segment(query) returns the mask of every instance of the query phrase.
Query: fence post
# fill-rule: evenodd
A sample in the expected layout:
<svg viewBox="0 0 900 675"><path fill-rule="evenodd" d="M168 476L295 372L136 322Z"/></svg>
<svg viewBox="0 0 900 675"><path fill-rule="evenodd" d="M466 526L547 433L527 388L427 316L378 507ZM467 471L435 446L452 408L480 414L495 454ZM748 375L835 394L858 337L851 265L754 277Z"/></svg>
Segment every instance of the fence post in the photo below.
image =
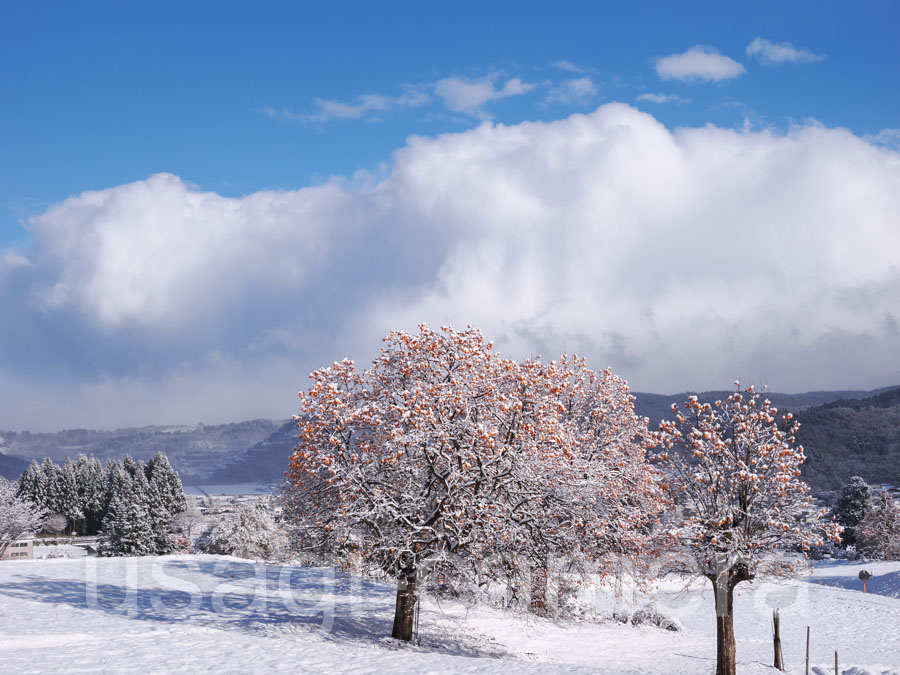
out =
<svg viewBox="0 0 900 675"><path fill-rule="evenodd" d="M805 671L805 675L809 675L809 663L810 641L810 628L811 627L807 626L806 652Z"/></svg>
<svg viewBox="0 0 900 675"><path fill-rule="evenodd" d="M784 670L781 645L780 628L780 617L778 609L776 608L773 613L773 623L774 631L773 635L774 643L774 666L777 670L782 671Z"/></svg>

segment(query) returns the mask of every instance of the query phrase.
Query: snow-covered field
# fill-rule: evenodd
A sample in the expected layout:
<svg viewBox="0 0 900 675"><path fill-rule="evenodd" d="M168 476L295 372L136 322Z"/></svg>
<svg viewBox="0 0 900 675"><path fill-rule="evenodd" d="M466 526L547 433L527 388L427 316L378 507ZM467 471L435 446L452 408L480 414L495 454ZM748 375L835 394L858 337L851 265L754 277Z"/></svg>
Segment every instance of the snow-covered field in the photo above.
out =
<svg viewBox="0 0 900 675"><path fill-rule="evenodd" d="M711 673L715 664L715 618L710 590L702 585L687 591L670 581L654 595L657 608L683 625L678 633L645 626L586 623L555 624L493 609L425 598L420 624L421 646L402 645L390 640L394 588L337 574L330 569L269 565L224 556L167 556L157 558L59 559L0 562L0 665L8 672L80 672L165 673L169 672L538 673ZM806 625L812 627L812 673L833 673L834 649L839 650L842 674L900 674L900 563L821 564L807 580L741 585L735 608L739 673L772 673L771 613L779 606L787 672L803 674ZM606 609L643 605L649 598L600 594ZM856 575L864 567L875 574L864 596Z"/></svg>
<svg viewBox="0 0 900 675"><path fill-rule="evenodd" d="M265 483L247 483L243 484L211 485L184 485L184 493L189 496L201 497L232 496L241 496L245 495L256 496L267 495L272 494L275 486Z"/></svg>

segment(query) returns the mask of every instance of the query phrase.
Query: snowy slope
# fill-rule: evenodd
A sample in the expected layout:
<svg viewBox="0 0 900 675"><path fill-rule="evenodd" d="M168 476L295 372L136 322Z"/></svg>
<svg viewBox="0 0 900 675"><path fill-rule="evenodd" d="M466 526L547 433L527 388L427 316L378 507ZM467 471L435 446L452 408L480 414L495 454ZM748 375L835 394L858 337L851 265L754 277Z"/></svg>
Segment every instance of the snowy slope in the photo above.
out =
<svg viewBox="0 0 900 675"><path fill-rule="evenodd" d="M336 574L332 570L261 564L223 556L168 556L143 558L13 561L0 563L0 665L13 672L63 672L166 673L170 672L535 673L710 673L715 667L715 621L711 592L702 586L686 590L670 581L653 596L658 608L685 626L681 632L618 624L555 624L483 607L467 607L455 602L425 599L420 626L421 646L400 645L390 640L393 588ZM886 592L863 594L852 584L861 565L832 565L820 568L806 581L746 585L736 601L739 673L772 673L770 627L772 607L780 606L787 672L802 673L806 625L812 625L814 672L833 673L833 649L839 649L843 674L900 674L900 599L895 597L900 563L870 565ZM649 598L601 593L597 602L608 606L643 605Z"/></svg>

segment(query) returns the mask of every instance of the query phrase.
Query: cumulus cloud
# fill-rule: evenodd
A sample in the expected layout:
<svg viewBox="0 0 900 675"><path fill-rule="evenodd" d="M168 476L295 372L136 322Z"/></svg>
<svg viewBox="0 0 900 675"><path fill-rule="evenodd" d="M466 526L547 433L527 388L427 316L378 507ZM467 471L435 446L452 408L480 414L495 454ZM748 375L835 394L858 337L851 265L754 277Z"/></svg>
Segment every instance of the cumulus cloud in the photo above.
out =
<svg viewBox="0 0 900 675"><path fill-rule="evenodd" d="M886 128L873 135L867 135L866 138L876 144L892 148L895 150L900 150L900 128Z"/></svg>
<svg viewBox="0 0 900 675"><path fill-rule="evenodd" d="M0 277L1 349L16 356L0 375L0 428L76 426L217 421L262 415L285 416L311 369L348 355L363 361L374 356L383 335L392 328L414 329L418 322L479 325L508 356L581 352L597 367L610 365L638 389L662 392L725 387L736 376L763 381L780 391L870 387L900 383L900 227L900 155L842 129L808 125L780 133L707 127L669 130L650 115L624 104L608 104L587 115L507 126L486 122L467 132L409 139L381 178L342 180L291 191L265 191L234 199L199 189L170 174L74 196L30 221L35 243L26 264L14 263Z"/></svg>
<svg viewBox="0 0 900 675"><path fill-rule="evenodd" d="M674 94L643 93L637 96L636 100L642 102L647 102L659 104L670 103L674 103L679 105L689 103L690 100Z"/></svg>
<svg viewBox="0 0 900 675"><path fill-rule="evenodd" d="M682 53L671 55L657 59L656 68L658 75L665 80L677 80L689 82L717 82L736 78L746 73L744 66L738 62L722 54L712 46L697 45Z"/></svg>
<svg viewBox="0 0 900 675"><path fill-rule="evenodd" d="M596 95L598 88L591 78L587 76L576 78L572 78L565 80L558 85L551 88L545 99L545 103L552 103L557 102L565 104L586 102L591 98Z"/></svg>
<svg viewBox="0 0 900 675"><path fill-rule="evenodd" d="M448 109L455 112L478 116L484 116L483 107L487 103L501 99L526 94L538 85L527 83L517 77L507 79L501 86L497 86L499 78L496 74L482 78L476 79L468 79L457 76L445 77L434 84L434 92Z"/></svg>
<svg viewBox="0 0 900 675"><path fill-rule="evenodd" d="M757 59L762 65L773 66L788 63L811 63L825 60L825 55L815 54L808 49L798 49L788 42L775 43L762 37L757 37L747 45L746 54Z"/></svg>

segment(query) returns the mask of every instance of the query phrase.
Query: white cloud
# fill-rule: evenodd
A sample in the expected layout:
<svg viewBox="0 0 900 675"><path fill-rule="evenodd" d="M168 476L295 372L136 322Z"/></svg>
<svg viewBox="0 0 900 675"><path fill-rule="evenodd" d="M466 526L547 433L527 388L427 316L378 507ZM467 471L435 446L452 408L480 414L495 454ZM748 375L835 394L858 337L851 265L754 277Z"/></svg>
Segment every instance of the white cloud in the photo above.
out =
<svg viewBox="0 0 900 675"><path fill-rule="evenodd" d="M743 65L727 56L723 55L713 47L697 45L682 53L671 55L657 59L656 69L659 76L665 80L679 80L688 82L707 81L722 81L742 76L746 71Z"/></svg>
<svg viewBox="0 0 900 675"><path fill-rule="evenodd" d="M573 78L565 80L558 85L551 88L545 100L546 103L559 102L565 104L580 102L578 103L584 103L597 94L598 88L589 76L583 76L578 78Z"/></svg>
<svg viewBox="0 0 900 675"><path fill-rule="evenodd" d="M551 63L550 65L558 69L578 74L586 72L585 69L577 65L570 61L566 60L559 60Z"/></svg>
<svg viewBox="0 0 900 675"><path fill-rule="evenodd" d="M884 146L896 150L900 150L900 128L886 128L874 135L870 135L866 136L866 139L878 145Z"/></svg>
<svg viewBox="0 0 900 675"><path fill-rule="evenodd" d="M373 113L377 114L400 108L420 107L429 103L432 99L427 93L418 88L409 87L403 95L394 97L377 94L365 94L358 97L354 103L348 103L331 99L314 98L315 112L306 114L295 112L288 108L263 107L260 112L271 118L307 124L323 124L333 120L346 120L372 117Z"/></svg>
<svg viewBox="0 0 900 675"><path fill-rule="evenodd" d="M679 105L683 104L690 103L690 99L684 98L675 94L666 94L644 93L637 96L637 101L654 103L658 104L669 103L674 103Z"/></svg>
<svg viewBox="0 0 900 675"><path fill-rule="evenodd" d="M726 387L736 375L767 381L776 390L872 387L900 382L900 229L900 155L843 130L810 125L782 133L705 127L671 132L650 115L623 104L609 104L590 114L508 126L485 123L464 133L412 138L394 153L391 170L377 181L336 180L322 186L226 198L167 175L72 197L30 221L35 241L29 264L8 271L0 286L0 307L11 329L0 333L0 350L29 361L23 373L7 373L0 383L0 428L47 425L61 405L71 426L109 426L115 417L129 423L219 421L266 414L260 409L282 401L291 408L309 370L345 355L367 360L391 328L413 329L419 321L481 326L504 353L517 357L578 351L599 368L609 364L640 390L672 391Z"/></svg>
<svg viewBox="0 0 900 675"><path fill-rule="evenodd" d="M757 59L761 63L768 66L779 65L786 63L811 63L825 60L825 55L817 55L807 49L798 49L788 42L775 43L762 37L757 37L747 45L746 54Z"/></svg>
<svg viewBox="0 0 900 675"><path fill-rule="evenodd" d="M433 83L413 85L406 85L403 95L394 97L381 94L365 94L357 97L353 102L316 98L313 102L315 110L310 113L299 113L284 107L264 107L258 111L273 119L308 124L324 124L334 120L380 120L388 111L420 107L433 103L434 97L450 111L482 118L489 118L482 108L488 103L505 98L526 94L539 85L525 82L519 77L506 78L500 85L501 76L497 72L481 78L468 79L457 76L446 77Z"/></svg>
<svg viewBox="0 0 900 675"><path fill-rule="evenodd" d="M482 108L487 103L508 97L522 95L534 89L537 85L525 82L517 77L506 79L502 86L497 86L498 75L493 75L478 79L467 79L456 76L444 78L435 83L434 92L448 109L455 112L478 116L484 116Z"/></svg>

